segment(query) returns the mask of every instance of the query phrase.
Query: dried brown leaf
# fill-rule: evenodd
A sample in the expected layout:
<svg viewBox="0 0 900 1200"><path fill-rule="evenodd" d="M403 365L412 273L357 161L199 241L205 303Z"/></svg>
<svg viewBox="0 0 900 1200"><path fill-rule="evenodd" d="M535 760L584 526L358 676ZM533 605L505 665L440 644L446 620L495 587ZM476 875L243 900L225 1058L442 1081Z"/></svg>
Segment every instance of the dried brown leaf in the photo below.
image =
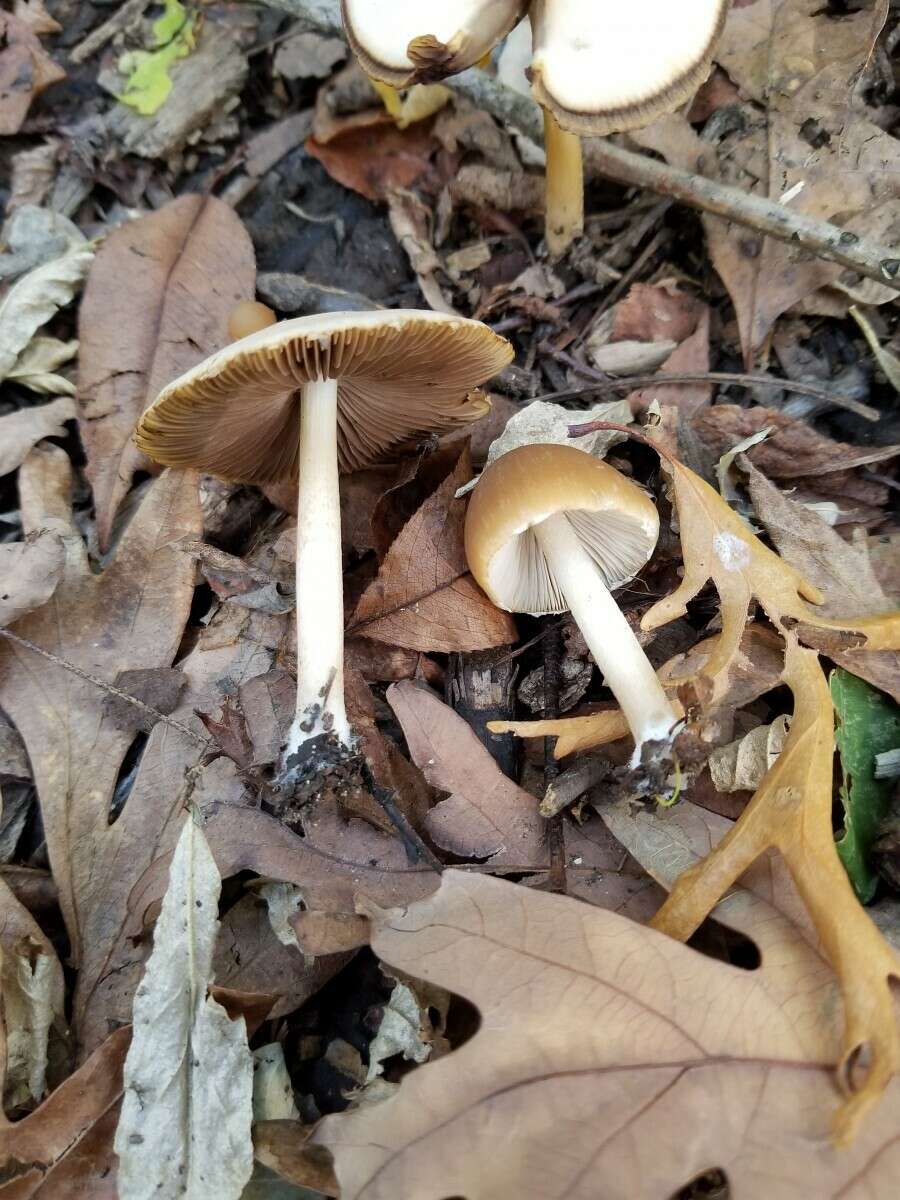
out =
<svg viewBox="0 0 900 1200"><path fill-rule="evenodd" d="M859 447L836 441L818 432L806 422L786 415L778 410L757 406L747 409L734 405L717 405L696 415L693 422L696 433L717 457L745 439L769 427L774 431L766 440L748 451L747 458L770 479L789 479L826 474L884 461L900 454L900 445Z"/></svg>
<svg viewBox="0 0 900 1200"><path fill-rule="evenodd" d="M53 61L43 48L37 35L41 32L56 32L60 28L55 21L28 21L27 13L0 12L0 136L9 136L17 133L25 120L32 100L50 85L65 78L67 73Z"/></svg>
<svg viewBox="0 0 900 1200"><path fill-rule="evenodd" d="M672 116L637 135L641 143L660 152L672 163L785 203L793 210L818 218L838 220L848 233L875 237L889 245L897 241L898 206L891 180L899 164L896 140L877 127L857 93L857 84L887 15L888 3L878 0L836 19L815 0L758 0L750 5L734 5L716 51L718 60L739 84L743 94L766 107L747 104L711 153L710 142L699 138L681 116ZM828 286L838 286L864 302L883 303L895 294L878 284L860 283L853 273L804 252L796 246L759 237L744 228L713 216L703 219L714 264L734 300L747 366L763 346L777 317L795 303Z"/></svg>
<svg viewBox="0 0 900 1200"><path fill-rule="evenodd" d="M444 653L488 648L513 642L517 634L511 616L494 607L469 575L463 544L465 501L454 497L457 490L473 476L469 451L464 448L453 471L403 528L382 563L377 578L364 592L347 632L410 649Z"/></svg>
<svg viewBox="0 0 900 1200"><path fill-rule="evenodd" d="M65 545L59 533L51 529L40 529L28 535L23 542L8 543L0 546L0 628L10 625L29 612L40 607L50 599L63 573L65 558Z"/></svg>
<svg viewBox="0 0 900 1200"><path fill-rule="evenodd" d="M362 128L346 130L323 143L311 138L306 143L306 151L321 162L328 174L339 183L373 201L384 201L392 188L411 188L414 184L435 179L431 160L439 146L427 123L415 124L404 130L399 130L390 117L378 115L377 121Z"/></svg>
<svg viewBox="0 0 900 1200"><path fill-rule="evenodd" d="M8 474L18 468L32 448L44 437L65 437L64 423L76 416L74 401L68 397L60 397L45 404L25 408L0 418L0 475Z"/></svg>
<svg viewBox="0 0 900 1200"><path fill-rule="evenodd" d="M828 1066L839 1044L833 1014L822 1002L829 989L827 970L788 924L756 919L764 950L762 967L749 973L709 960L613 913L489 878L449 870L436 895L404 910L375 914L374 950L388 964L465 995L480 1009L480 1030L462 1048L407 1075L396 1095L375 1106L325 1118L313 1140L332 1151L343 1200L464 1196L471 1200L574 1200L596 1196L598 1178L608 1200L674 1195L694 1177L716 1166L725 1171L735 1200L765 1195L773 1200L794 1200L800 1188L819 1197L891 1193L898 1083L848 1151L827 1146L827 1127L837 1103Z"/></svg>
<svg viewBox="0 0 900 1200"><path fill-rule="evenodd" d="M506 777L467 723L429 689L407 681L390 686L386 695L403 729L412 759L419 766L432 786L451 795L431 809L424 824L435 843L461 857L490 858L492 865L545 865L547 852L543 844L544 823L539 815L535 798Z"/></svg>
<svg viewBox="0 0 900 1200"><path fill-rule="evenodd" d="M80 349L78 399L80 425L88 460L87 472L93 486L101 547L108 543L113 520L137 470L154 469L129 441L140 415L164 385L228 342L227 318L238 301L254 298L255 254L244 225L227 204L211 196L184 195L154 213L119 228L106 239L93 263L79 314Z"/></svg>
<svg viewBox="0 0 900 1200"><path fill-rule="evenodd" d="M896 604L883 590L873 570L866 541L862 534L851 542L844 539L811 509L781 492L750 463L745 461L749 492L757 515L783 558L803 574L824 595L820 611L829 617L848 610L863 616L873 616L891 609ZM824 641L807 639L822 649L841 666L888 692L900 703L900 654L895 650L867 651L842 649L839 641L826 636Z"/></svg>
<svg viewBox="0 0 900 1200"><path fill-rule="evenodd" d="M122 1094L122 1068L130 1037L130 1028L123 1028L110 1035L81 1068L52 1093L37 1110L16 1123L0 1122L0 1200L55 1200L66 1197L89 1196L93 1200L116 1200L115 1162L112 1140Z"/></svg>
<svg viewBox="0 0 900 1200"><path fill-rule="evenodd" d="M122 670L168 665L177 651L193 594L193 564L177 550L178 538L196 536L200 522L196 480L192 473L169 472L152 485L122 537L114 557L102 573L95 573L72 517L70 504L71 468L66 454L51 446L34 450L20 471L21 507L25 531L49 526L61 532L66 549L65 573L50 601L15 624L15 633L92 675L112 682ZM18 729L28 750L38 792L50 859L75 961L107 953L106 941L97 937L92 922L115 920L115 909L103 911L104 895L132 865L114 854L123 830L120 822L109 826L109 807L120 767L134 734L119 729L104 715L104 690L55 664L37 659L32 651L7 641L0 646L0 702ZM153 818L145 812L144 820L159 820L157 775Z"/></svg>

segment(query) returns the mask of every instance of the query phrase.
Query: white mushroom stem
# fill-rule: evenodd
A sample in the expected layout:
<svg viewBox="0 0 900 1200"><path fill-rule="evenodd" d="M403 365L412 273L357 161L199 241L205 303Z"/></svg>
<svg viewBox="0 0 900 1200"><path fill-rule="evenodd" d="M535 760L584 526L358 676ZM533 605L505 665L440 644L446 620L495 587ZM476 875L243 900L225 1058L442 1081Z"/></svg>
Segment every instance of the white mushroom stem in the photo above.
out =
<svg viewBox="0 0 900 1200"><path fill-rule="evenodd" d="M551 572L592 655L603 673L605 681L619 703L634 737L636 750L631 765L639 764L643 742L668 739L677 719L654 671L623 614L607 588L596 566L563 513L556 513L533 527L532 531L544 553Z"/></svg>
<svg viewBox="0 0 900 1200"><path fill-rule="evenodd" d="M343 667L343 600L340 510L337 450L337 379L307 383L303 388L300 421L299 482L296 563L297 673L296 714L286 742L285 759L316 735L331 731L347 747L353 740L345 709Z"/></svg>
<svg viewBox="0 0 900 1200"><path fill-rule="evenodd" d="M549 111L544 111L544 140L546 157L545 180L545 235L549 252L555 257L564 253L573 240L583 232L583 195L584 189L581 139L576 135L562 129Z"/></svg>

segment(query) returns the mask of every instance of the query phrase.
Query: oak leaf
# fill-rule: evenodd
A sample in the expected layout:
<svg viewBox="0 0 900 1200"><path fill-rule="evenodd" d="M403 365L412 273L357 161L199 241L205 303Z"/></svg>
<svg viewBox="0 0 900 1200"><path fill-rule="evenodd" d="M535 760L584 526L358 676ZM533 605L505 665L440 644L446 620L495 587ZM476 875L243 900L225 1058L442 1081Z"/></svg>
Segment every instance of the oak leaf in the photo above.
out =
<svg viewBox="0 0 900 1200"><path fill-rule="evenodd" d="M711 579L721 600L722 633L702 672L712 682L712 698L718 697L726 685L728 668L740 644L753 597L757 599L776 628L784 630L800 622L818 629L858 634L860 646L868 650L900 648L900 610L877 616L824 617L816 608L824 599L822 592L780 556L765 546L711 486L673 457L666 457L677 509L684 560L684 577L678 588L645 613L640 624L646 630L654 630L687 612L687 605Z"/></svg>
<svg viewBox="0 0 900 1200"><path fill-rule="evenodd" d="M191 472L169 472L153 483L120 540L115 556L101 573L95 573L71 512L71 466L63 450L49 445L33 450L20 470L19 484L24 531L50 527L63 539L66 559L62 579L46 604L16 621L13 632L83 672L112 682L122 670L168 666L178 648L193 595L193 563L176 549L179 538L196 536L199 524L196 478ZM135 734L118 728L105 713L103 689L56 663L37 659L33 650L5 641L0 646L0 702L26 744L37 788L49 855L75 962L104 962L110 948L105 934L122 911L131 861L117 853L133 818L144 821L142 854L147 852L147 827L166 823L159 801L161 774L155 773L153 799L131 813L128 822L110 824L110 804L122 762ZM109 1027L100 1007L93 1045L99 1044ZM78 986L92 987L93 970L82 971ZM178 774L170 793L174 805L184 781ZM125 892L110 904L110 890L125 883ZM75 1022L79 1026L83 1012L76 997ZM130 947L128 961L138 959Z"/></svg>
<svg viewBox="0 0 900 1200"><path fill-rule="evenodd" d="M30 13L25 7L15 15L0 11L0 136L9 136L17 133L25 120L32 100L50 85L65 78L66 72L53 61L43 48L37 35L41 33L58 32L61 28L45 11Z"/></svg>
<svg viewBox="0 0 900 1200"><path fill-rule="evenodd" d="M763 948L761 968L748 972L716 962L611 912L482 876L448 870L436 895L404 909L374 914L374 951L391 966L465 995L480 1010L480 1029L463 1047L406 1075L397 1094L377 1105L325 1118L312 1141L331 1150L343 1200L391 1200L400 1195L425 1200L464 1195L469 1200L590 1200L601 1190L606 1200L670 1196L711 1166L725 1170L734 1200L794 1200L800 1190L817 1197L889 1195L895 1183L897 1081L854 1145L843 1152L828 1146L826 1128L838 1101L829 1068L838 1044L826 968L786 921L762 912L756 922Z"/></svg>
<svg viewBox="0 0 900 1200"><path fill-rule="evenodd" d="M236 303L254 297L255 259L251 241L241 221L227 204L213 197L186 194L156 212L120 227L103 243L91 270L79 314L80 347L78 397L80 427L88 459L87 473L93 487L101 548L107 545L116 512L131 484L135 471L148 469L147 461L129 441L139 417L163 386L228 342L227 321ZM134 287L135 274L140 274L141 287Z"/></svg>
<svg viewBox="0 0 900 1200"><path fill-rule="evenodd" d="M774 848L782 855L818 932L823 949L839 978L844 1004L844 1034L837 1075L847 1098L835 1118L834 1131L838 1141L848 1142L900 1067L900 1038L889 984L900 977L900 958L883 939L857 900L836 850L832 826L834 719L830 692L815 652L801 647L791 635L787 640L784 680L794 695L794 713L785 746L737 823L704 860L680 875L652 925L673 937L686 941L745 870L765 852ZM859 1060L867 1062L862 1080L855 1074Z"/></svg>
<svg viewBox="0 0 900 1200"><path fill-rule="evenodd" d="M452 472L402 529L387 554L376 578L363 594L347 632L408 649L445 653L483 649L514 642L517 631L510 615L493 606L469 574L463 543L465 500L455 498L457 490L473 476L469 449L464 447Z"/></svg>

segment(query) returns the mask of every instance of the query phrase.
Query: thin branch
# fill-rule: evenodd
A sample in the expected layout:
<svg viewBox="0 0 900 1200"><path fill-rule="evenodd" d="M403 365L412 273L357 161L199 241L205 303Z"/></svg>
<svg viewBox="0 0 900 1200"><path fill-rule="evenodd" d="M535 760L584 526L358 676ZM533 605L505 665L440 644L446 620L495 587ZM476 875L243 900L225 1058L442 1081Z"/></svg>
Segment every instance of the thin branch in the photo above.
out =
<svg viewBox="0 0 900 1200"><path fill-rule="evenodd" d="M218 749L216 743L199 735L193 730L168 716L152 706L127 693L104 680L84 670L71 662L45 650L29 640L11 632L7 629L0 629L0 636L42 657L70 673L104 691L130 704L180 733L205 749Z"/></svg>
<svg viewBox="0 0 900 1200"><path fill-rule="evenodd" d="M731 187L622 148L607 139L588 139L590 164L598 173L619 183L643 188L804 249L899 291L900 260L894 250L825 221L809 217L775 201ZM531 99L512 90L481 69L473 68L444 81L448 86L503 123L540 144L543 124L539 108ZM339 0L268 0L269 4L291 13L312 30L334 36L343 36Z"/></svg>
<svg viewBox="0 0 900 1200"><path fill-rule="evenodd" d="M551 402L582 398L592 393L629 392L649 387L701 383L712 383L750 387L769 387L811 397L852 412L869 421L876 422L882 417L877 409L839 393L833 392L826 388L762 374L721 372L681 372L650 375L639 375L599 381L573 389L539 395L535 400Z"/></svg>

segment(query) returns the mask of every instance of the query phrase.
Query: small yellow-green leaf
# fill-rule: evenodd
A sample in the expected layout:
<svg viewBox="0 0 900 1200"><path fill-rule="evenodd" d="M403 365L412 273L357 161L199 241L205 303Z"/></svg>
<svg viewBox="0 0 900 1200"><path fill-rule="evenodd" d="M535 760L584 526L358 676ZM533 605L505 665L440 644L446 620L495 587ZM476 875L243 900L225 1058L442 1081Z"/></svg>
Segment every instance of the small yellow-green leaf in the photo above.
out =
<svg viewBox="0 0 900 1200"><path fill-rule="evenodd" d="M195 45L194 30L194 17L188 15L179 0L165 0L165 13L153 24L155 48L149 51L133 51L122 56L117 66L126 77L125 89L117 98L145 116L153 115L163 104L171 93L172 83L169 72L175 62L187 56Z"/></svg>

